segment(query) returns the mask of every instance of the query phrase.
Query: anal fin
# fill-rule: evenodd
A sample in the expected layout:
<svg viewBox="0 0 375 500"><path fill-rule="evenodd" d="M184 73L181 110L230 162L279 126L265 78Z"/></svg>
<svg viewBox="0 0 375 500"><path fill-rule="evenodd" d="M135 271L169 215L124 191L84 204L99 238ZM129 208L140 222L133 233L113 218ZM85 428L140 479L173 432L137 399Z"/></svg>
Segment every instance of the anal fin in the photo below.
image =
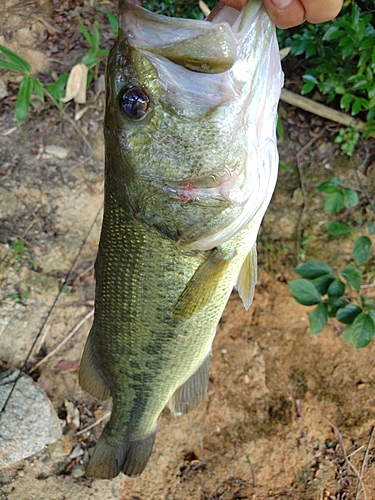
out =
<svg viewBox="0 0 375 500"><path fill-rule="evenodd" d="M109 398L110 394L110 390L104 378L99 369L92 343L92 330L91 330L87 339L81 361L79 372L79 383L81 387L99 400L105 400Z"/></svg>
<svg viewBox="0 0 375 500"><path fill-rule="evenodd" d="M203 310L205 306L209 303L217 289L223 276L226 272L235 254L234 250L230 256L224 256L217 247L211 253L207 260L201 264L187 284L177 301L172 314L174 319L185 319Z"/></svg>
<svg viewBox="0 0 375 500"><path fill-rule="evenodd" d="M248 309L252 303L254 295L254 291L257 280L257 258L256 243L254 245L246 257L244 262L242 266L235 286L243 302L245 308Z"/></svg>
<svg viewBox="0 0 375 500"><path fill-rule="evenodd" d="M210 363L210 352L205 358L199 367L175 392L169 402L169 409L177 416L181 416L192 410L201 404L206 394L208 386Z"/></svg>

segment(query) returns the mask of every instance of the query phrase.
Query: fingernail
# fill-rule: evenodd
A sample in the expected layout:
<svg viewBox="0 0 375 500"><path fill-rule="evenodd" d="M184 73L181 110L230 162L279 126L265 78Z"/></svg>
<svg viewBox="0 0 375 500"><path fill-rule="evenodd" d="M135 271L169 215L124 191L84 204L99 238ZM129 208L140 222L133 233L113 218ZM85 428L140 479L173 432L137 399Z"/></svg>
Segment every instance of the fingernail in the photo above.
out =
<svg viewBox="0 0 375 500"><path fill-rule="evenodd" d="M292 2L292 0L272 0L272 1L274 5L277 9L282 10L289 6Z"/></svg>

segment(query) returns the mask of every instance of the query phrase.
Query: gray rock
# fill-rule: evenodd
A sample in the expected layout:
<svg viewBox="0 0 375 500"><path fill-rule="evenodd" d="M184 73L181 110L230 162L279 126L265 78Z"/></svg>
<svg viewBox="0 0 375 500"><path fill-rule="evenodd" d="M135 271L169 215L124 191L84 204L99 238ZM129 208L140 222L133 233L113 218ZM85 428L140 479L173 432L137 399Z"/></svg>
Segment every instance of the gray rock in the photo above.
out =
<svg viewBox="0 0 375 500"><path fill-rule="evenodd" d="M23 375L19 380L3 414L0 418L0 468L6 467L34 454L43 449L45 445L57 441L61 436L61 426L52 404L43 391L29 376ZM15 368L0 374L0 407L1 409L12 387L13 383L19 373Z"/></svg>
<svg viewBox="0 0 375 500"><path fill-rule="evenodd" d="M45 147L45 153L47 153L47 155L51 155L59 159L65 159L69 155L69 151L65 148L60 146L54 145L49 145Z"/></svg>

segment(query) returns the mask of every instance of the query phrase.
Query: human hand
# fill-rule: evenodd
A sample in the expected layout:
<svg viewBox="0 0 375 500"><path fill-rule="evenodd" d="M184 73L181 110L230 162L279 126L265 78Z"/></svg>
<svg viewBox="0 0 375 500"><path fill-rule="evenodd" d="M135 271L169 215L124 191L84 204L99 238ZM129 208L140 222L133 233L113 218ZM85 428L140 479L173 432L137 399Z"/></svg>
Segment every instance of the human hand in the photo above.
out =
<svg viewBox="0 0 375 500"><path fill-rule="evenodd" d="M263 0L264 5L271 19L277 27L285 29L301 24L306 20L314 24L324 22L333 19L340 11L344 0ZM240 10L247 0L222 0L222 3Z"/></svg>

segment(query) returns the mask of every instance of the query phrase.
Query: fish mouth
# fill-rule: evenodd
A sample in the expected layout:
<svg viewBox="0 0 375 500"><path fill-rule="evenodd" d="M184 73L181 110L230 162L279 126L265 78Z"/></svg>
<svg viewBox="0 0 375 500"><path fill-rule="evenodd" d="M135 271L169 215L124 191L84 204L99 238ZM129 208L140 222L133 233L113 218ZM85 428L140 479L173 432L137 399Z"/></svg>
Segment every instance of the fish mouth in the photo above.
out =
<svg viewBox="0 0 375 500"><path fill-rule="evenodd" d="M234 206L242 206L246 200L244 195L239 200L237 189L236 192L237 196L233 197L233 190L240 180L240 178L246 174L246 160L236 169L229 169L225 164L203 176L188 178L162 179L163 191L171 198L179 202L192 202L201 203L205 201L228 201Z"/></svg>
<svg viewBox="0 0 375 500"><path fill-rule="evenodd" d="M193 71L205 73L221 73L230 69L236 61L239 48L239 42L247 32L261 6L260 0L248 0L240 11L219 2L205 20L199 20L168 17L154 13L142 7L133 0L120 0L119 6L120 18L120 26L131 45L140 49L166 58L175 63Z"/></svg>

